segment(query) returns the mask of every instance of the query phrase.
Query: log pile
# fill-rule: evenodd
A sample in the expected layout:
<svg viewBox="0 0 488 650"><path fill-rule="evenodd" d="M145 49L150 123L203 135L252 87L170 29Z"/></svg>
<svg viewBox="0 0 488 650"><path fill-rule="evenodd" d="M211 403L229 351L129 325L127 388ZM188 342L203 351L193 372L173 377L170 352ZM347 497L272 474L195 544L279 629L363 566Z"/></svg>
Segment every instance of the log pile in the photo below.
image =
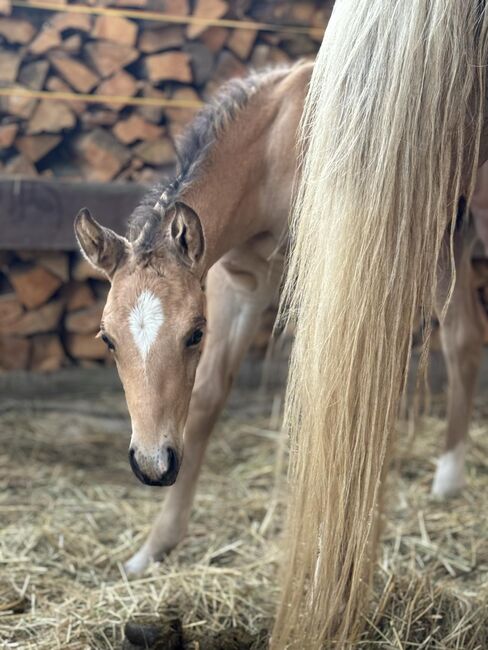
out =
<svg viewBox="0 0 488 650"><path fill-rule="evenodd" d="M57 369L75 361L84 364L109 361L105 345L96 337L108 289L108 285L89 264L72 253L48 252L25 252L1 253L2 273L0 291L0 370L28 369L48 371Z"/></svg>
<svg viewBox="0 0 488 650"><path fill-rule="evenodd" d="M55 93L75 93L104 96L100 103L53 97L0 96L0 171L7 174L39 175L96 181L131 180L151 182L175 163L175 139L203 101L227 78L245 74L248 68L283 62L315 54L330 11L329 3L312 0L264 3L247 0L115 0L111 2L76 2L88 6L158 11L182 18L190 16L213 20L220 18L288 25L317 27L311 34L274 32L255 29L238 29L216 25L171 23L125 16L70 12L68 0L59 0L59 11L48 11L17 5L15 0L0 0L0 87L16 88ZM130 105L130 97L191 102L189 106ZM125 103L106 99L114 96L126 98Z"/></svg>

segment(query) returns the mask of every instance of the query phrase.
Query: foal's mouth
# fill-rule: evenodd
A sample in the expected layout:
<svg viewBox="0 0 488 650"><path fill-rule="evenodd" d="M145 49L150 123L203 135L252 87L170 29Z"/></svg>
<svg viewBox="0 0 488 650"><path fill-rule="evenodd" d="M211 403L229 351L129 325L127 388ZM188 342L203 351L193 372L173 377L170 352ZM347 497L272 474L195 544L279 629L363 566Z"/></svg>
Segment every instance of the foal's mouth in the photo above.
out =
<svg viewBox="0 0 488 650"><path fill-rule="evenodd" d="M168 450L169 461L168 464L168 469L160 478L156 479L151 478L144 472L140 468L135 458L135 454L133 449L129 449L129 463L133 472L140 482L149 486L156 486L160 487L165 486L170 486L174 484L178 475L180 467L180 462L175 452L171 449Z"/></svg>

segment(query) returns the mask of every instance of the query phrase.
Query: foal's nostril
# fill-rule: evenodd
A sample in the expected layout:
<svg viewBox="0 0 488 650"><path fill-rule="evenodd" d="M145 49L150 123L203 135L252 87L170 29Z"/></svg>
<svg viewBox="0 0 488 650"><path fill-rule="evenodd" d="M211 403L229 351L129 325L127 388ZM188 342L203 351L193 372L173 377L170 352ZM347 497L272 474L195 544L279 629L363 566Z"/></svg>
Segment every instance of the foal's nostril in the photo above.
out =
<svg viewBox="0 0 488 650"><path fill-rule="evenodd" d="M178 459L177 455L175 451L172 447L168 447L167 452L168 466L167 470L167 474L171 476L178 471Z"/></svg>
<svg viewBox="0 0 488 650"><path fill-rule="evenodd" d="M139 478L140 478L140 470L135 457L135 450L132 446L129 450L129 460L130 466L135 475Z"/></svg>

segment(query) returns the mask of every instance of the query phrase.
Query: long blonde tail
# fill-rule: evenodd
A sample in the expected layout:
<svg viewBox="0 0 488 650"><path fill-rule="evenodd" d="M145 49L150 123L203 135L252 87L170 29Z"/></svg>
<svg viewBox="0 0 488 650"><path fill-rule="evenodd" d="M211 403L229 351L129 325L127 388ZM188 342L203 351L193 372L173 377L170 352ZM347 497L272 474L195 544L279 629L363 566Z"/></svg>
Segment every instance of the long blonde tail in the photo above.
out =
<svg viewBox="0 0 488 650"><path fill-rule="evenodd" d="M381 483L400 396L407 371L412 324L420 306L430 314L436 282L436 264L447 225L455 219L458 196L471 192L477 165L484 104L487 20L483 3L476 0L337 0L315 67L302 126L304 155L292 226L292 247L284 303L297 324L287 397L286 422L291 435L290 498L283 577L283 592L271 643L275 649L296 648L348 647L360 630L362 616L367 614L367 594L376 539Z"/></svg>

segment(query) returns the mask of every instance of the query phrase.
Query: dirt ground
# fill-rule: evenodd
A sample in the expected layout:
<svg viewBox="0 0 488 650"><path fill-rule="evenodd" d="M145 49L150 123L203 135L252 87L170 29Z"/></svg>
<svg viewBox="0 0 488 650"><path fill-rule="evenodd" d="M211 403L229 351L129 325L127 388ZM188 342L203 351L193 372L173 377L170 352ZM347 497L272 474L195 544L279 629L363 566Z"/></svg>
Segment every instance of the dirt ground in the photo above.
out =
<svg viewBox="0 0 488 650"><path fill-rule="evenodd" d="M188 537L175 552L138 579L128 581L121 566L143 540L160 505L164 489L142 487L133 476L126 461L130 429L121 388L111 371L73 371L50 377L1 377L0 433L0 647L28 649L122 648L125 624L151 621L160 648L228 649L265 647L277 593L276 578L284 497L285 441L280 431L281 391L236 390L212 440L200 484ZM366 632L358 648L457 648L469 650L488 648L488 400L480 400L477 408L468 458L469 487L462 496L443 504L430 498L429 490L443 425L437 416L400 424L396 461L390 474L388 508L370 611L365 612ZM168 621L179 640L159 637ZM443 408L434 400L434 412Z"/></svg>

